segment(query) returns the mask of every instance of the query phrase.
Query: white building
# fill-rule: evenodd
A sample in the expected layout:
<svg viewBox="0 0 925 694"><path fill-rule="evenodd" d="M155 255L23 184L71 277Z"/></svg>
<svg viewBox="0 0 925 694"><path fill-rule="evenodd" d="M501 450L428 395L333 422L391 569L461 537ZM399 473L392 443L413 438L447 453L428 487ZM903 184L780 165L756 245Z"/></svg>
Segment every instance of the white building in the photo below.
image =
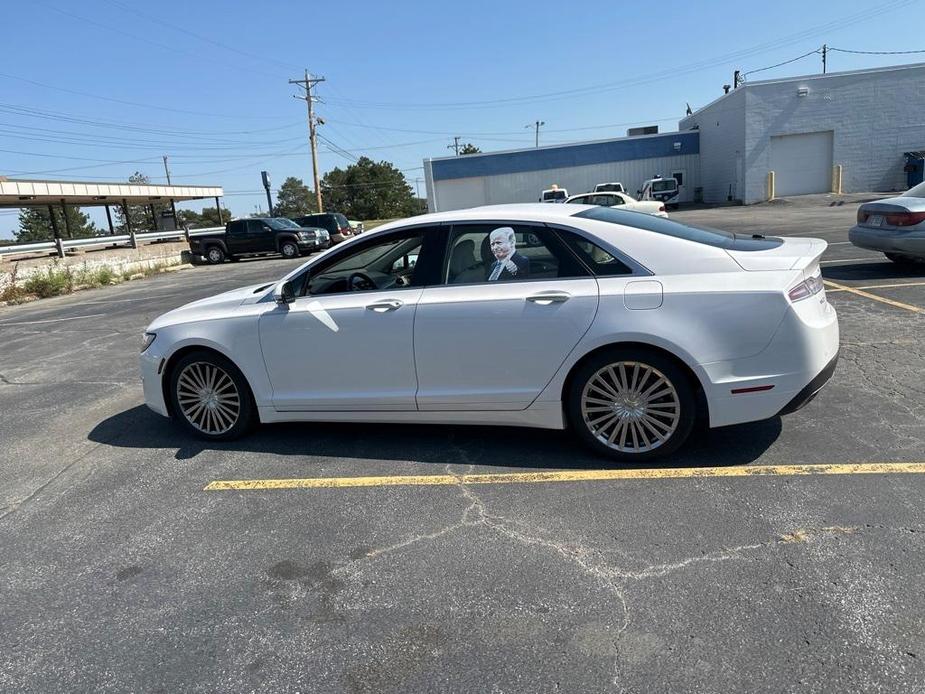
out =
<svg viewBox="0 0 925 694"><path fill-rule="evenodd" d="M833 167L841 166L841 192L906 190L903 152L925 149L925 64L907 65L746 83L682 120L678 126L681 131L696 129L700 134L700 162L704 201L711 202L738 200L748 204L768 199L768 173L773 170L777 197L833 191Z"/></svg>
<svg viewBox="0 0 925 694"><path fill-rule="evenodd" d="M492 204L538 201L542 191L555 184L573 194L591 191L598 182L622 182L629 194L634 195L644 181L657 175L679 178L680 201L693 201L694 191L700 184L699 133L690 131L683 133L666 133L571 144L430 159L424 159L424 166L429 210L442 211Z"/></svg>
<svg viewBox="0 0 925 694"><path fill-rule="evenodd" d="M749 204L768 199L768 173L774 171L775 195L782 196L834 191L840 182L842 192L906 190L903 152L925 150L925 63L745 83L680 121L678 132L424 160L429 209L448 210L488 204L537 201L542 190L556 184L574 194L589 191L599 182L621 181L629 194L635 194L644 180L659 174L680 178L682 203L701 198L708 203L739 201Z"/></svg>

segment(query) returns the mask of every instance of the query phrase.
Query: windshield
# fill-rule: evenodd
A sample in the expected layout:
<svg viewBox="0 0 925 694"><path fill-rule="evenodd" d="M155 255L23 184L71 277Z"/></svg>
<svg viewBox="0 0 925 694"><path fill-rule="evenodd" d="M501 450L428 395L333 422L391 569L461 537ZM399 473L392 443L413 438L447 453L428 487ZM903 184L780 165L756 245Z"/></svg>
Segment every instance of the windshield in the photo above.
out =
<svg viewBox="0 0 925 694"><path fill-rule="evenodd" d="M271 228L276 230L291 229L295 229L299 228L299 225L288 219L284 218L273 218L265 220L266 222Z"/></svg>
<svg viewBox="0 0 925 694"><path fill-rule="evenodd" d="M595 207L575 214L574 216L628 226L703 244L727 249L735 246L735 235L725 231L682 224L665 218L628 211L618 210L608 207Z"/></svg>
<svg viewBox="0 0 925 694"><path fill-rule="evenodd" d="M663 192L677 189L677 182L673 179L665 179L661 180L653 181L652 186L652 190L655 192Z"/></svg>
<svg viewBox="0 0 925 694"><path fill-rule="evenodd" d="M902 194L902 196L909 197L925 198L925 181L911 188Z"/></svg>
<svg viewBox="0 0 925 694"><path fill-rule="evenodd" d="M596 191L601 192L622 192L623 189L622 184L616 183L608 183L606 184L600 184L596 187Z"/></svg>
<svg viewBox="0 0 925 694"><path fill-rule="evenodd" d="M561 200L565 199L567 195L566 191L562 190L558 190L554 191L543 191L543 200Z"/></svg>

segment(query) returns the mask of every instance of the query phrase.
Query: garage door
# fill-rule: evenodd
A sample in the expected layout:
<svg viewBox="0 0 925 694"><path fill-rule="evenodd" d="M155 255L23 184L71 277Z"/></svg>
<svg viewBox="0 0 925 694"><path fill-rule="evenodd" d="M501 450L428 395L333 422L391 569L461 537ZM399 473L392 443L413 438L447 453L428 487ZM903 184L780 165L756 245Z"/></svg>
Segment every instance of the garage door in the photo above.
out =
<svg viewBox="0 0 925 694"><path fill-rule="evenodd" d="M771 137L770 148L770 169L775 172L776 196L783 196L830 192L833 160L833 131L777 136Z"/></svg>

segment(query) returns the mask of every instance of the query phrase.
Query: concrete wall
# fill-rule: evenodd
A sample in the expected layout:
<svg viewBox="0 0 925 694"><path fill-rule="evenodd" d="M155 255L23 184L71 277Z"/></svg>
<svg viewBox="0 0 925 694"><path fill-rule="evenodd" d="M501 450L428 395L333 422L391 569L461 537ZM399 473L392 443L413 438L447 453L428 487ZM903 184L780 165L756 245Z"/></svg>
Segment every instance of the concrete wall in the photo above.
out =
<svg viewBox="0 0 925 694"><path fill-rule="evenodd" d="M903 151L925 149L925 65L905 68L813 77L748 86L746 129L746 202L765 200L765 178L770 167L770 136L833 130L833 164L843 165L843 192L906 190ZM800 86L809 89L806 96L797 96Z"/></svg>
<svg viewBox="0 0 925 694"><path fill-rule="evenodd" d="M700 168L704 202L715 203L740 199L744 189L745 129L746 91L740 88L681 121L679 125L679 130L688 130L698 126L700 135Z"/></svg>
<svg viewBox="0 0 925 694"><path fill-rule="evenodd" d="M833 163L843 166L843 192L905 190L903 151L925 149L925 65L920 64L838 74L820 75L750 83L721 98L680 122L681 131L699 125L702 176L705 202L726 201L730 185L736 189L735 198L750 204L767 198L767 174L770 169L770 140L772 136L833 131ZM808 90L805 96L797 95L800 88Z"/></svg>

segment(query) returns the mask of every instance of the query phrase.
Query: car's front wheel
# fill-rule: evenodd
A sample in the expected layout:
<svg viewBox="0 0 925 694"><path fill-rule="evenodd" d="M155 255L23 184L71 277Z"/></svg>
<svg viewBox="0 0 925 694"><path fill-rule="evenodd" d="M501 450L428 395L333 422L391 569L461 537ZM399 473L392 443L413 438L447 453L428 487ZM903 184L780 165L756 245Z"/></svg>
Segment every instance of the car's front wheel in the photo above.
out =
<svg viewBox="0 0 925 694"><path fill-rule="evenodd" d="M288 259L295 258L301 254L298 246L295 242L287 241L280 246L280 251L283 256Z"/></svg>
<svg viewBox="0 0 925 694"><path fill-rule="evenodd" d="M642 461L671 454L681 446L690 434L696 419L696 397L688 376L674 361L660 354L637 349L616 348L595 355L579 367L571 381L566 405L570 426L580 439L598 453L620 461Z"/></svg>
<svg viewBox="0 0 925 694"><path fill-rule="evenodd" d="M169 385L173 414L182 425L197 436L212 440L232 440L248 432L256 422L256 413L249 387L243 375L231 361L219 354L208 351L197 351L183 356L171 370Z"/></svg>
<svg viewBox="0 0 925 694"><path fill-rule="evenodd" d="M206 258L209 263L214 265L222 263L225 259L225 253L221 247L217 246L210 246L206 252Z"/></svg>

